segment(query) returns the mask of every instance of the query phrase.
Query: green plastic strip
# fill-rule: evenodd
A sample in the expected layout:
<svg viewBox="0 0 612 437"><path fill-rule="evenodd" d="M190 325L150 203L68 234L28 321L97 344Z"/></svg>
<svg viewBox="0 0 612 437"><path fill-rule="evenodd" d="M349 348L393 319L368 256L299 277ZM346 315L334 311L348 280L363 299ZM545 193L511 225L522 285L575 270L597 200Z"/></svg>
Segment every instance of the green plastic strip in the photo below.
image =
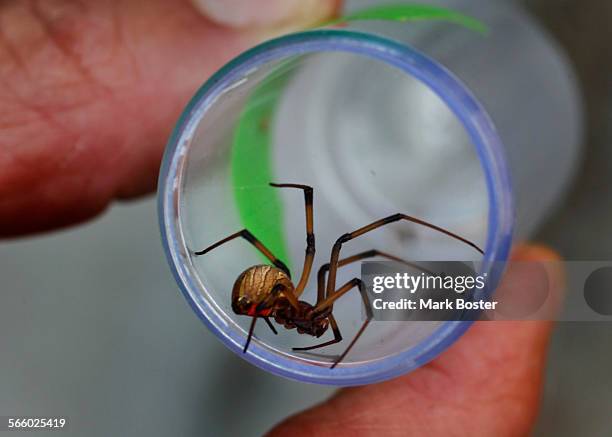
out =
<svg viewBox="0 0 612 437"><path fill-rule="evenodd" d="M398 21L403 22L407 21L430 20L445 21L457 24L479 33L486 34L489 30L483 23L473 18L451 10L439 7L426 5L410 4L398 4L394 5L383 5L367 8L347 15L326 24L330 25L355 21L375 20L394 21Z"/></svg>
<svg viewBox="0 0 612 437"><path fill-rule="evenodd" d="M273 172L270 128L280 98L290 75L287 71L293 65L290 61L275 70L252 92L239 118L234 134L231 161L231 173L234 196L240 219L244 227L248 229L282 261L288 265L287 247L283 230L283 212L279 189L270 187L268 183L276 181ZM267 258L263 257L267 263Z"/></svg>
<svg viewBox="0 0 612 437"><path fill-rule="evenodd" d="M301 181L277 181L273 171L271 131L276 110L284 88L291 76L289 70L295 66L295 61L288 61L276 69L252 92L237 122L233 140L231 162L231 177L235 201L242 225L250 231L281 260L291 268L292 264L288 258L288 247L284 232L283 209L279 190L268 186L269 182L290 182L297 183ZM489 31L484 24L475 19L447 9L424 5L412 5L400 4L371 7L322 24L315 27L327 26L355 21L370 20L401 21L432 20L452 22L484 35ZM262 254L262 260L268 261Z"/></svg>

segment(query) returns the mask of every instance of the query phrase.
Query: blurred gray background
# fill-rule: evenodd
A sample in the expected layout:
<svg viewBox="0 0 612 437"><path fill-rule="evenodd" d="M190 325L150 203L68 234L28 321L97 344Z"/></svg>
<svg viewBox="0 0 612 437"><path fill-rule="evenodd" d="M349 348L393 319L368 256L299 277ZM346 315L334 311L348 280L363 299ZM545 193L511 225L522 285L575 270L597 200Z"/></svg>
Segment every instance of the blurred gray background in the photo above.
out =
<svg viewBox="0 0 612 437"><path fill-rule="evenodd" d="M72 230L32 239L1 243L0 259L1 292L0 297L0 415L69 415L71 422L70 434L94 436L123 435L259 435L284 417L327 397L333 390L289 381L265 373L237 358L218 342L186 305L168 269L159 240L154 199L116 206L98 220ZM585 158L577 179L564 204L536 237L575 259L586 260L612 260L612 235L607 228L612 219L612 88L612 2L605 0L524 0L526 6L565 48L578 74L585 100L587 116ZM612 326L608 324L564 323L557 326L550 353L544 402L536 434L544 436L608 436L612 431L612 376Z"/></svg>

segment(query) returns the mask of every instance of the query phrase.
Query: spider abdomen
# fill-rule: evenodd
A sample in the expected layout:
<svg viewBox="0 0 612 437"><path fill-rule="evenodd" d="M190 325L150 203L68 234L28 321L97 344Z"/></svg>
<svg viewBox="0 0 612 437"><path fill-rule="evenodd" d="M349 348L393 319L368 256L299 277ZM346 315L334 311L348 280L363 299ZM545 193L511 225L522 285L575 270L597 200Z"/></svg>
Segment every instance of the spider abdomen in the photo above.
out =
<svg viewBox="0 0 612 437"><path fill-rule="evenodd" d="M293 293L294 287L288 275L278 268L268 265L257 265L247 269L239 276L235 282L232 293L232 308L236 314L255 315L266 315L270 313L284 292ZM278 296L273 296L272 293L278 293Z"/></svg>

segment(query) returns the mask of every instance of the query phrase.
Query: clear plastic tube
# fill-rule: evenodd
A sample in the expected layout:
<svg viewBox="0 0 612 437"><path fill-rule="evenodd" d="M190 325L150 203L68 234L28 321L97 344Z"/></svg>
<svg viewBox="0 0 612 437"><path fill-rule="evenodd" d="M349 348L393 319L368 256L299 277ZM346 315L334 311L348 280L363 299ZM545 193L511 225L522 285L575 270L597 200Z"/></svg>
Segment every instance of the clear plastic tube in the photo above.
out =
<svg viewBox="0 0 612 437"><path fill-rule="evenodd" d="M332 370L328 366L343 346L316 354L295 353L290 348L318 341L288 330L276 337L262 324L246 355L242 353L249 318L233 315L230 305L231 285L239 272L262 261L246 242L237 241L199 258L193 253L242 228L246 220L236 193L244 190L260 203L253 214L272 208L259 219L260 232L267 233L275 250L284 245L289 266L298 273L304 248L304 219L300 193L283 192L268 202L269 187L240 185L235 158L236 139L246 111L264 109L267 99L278 98L273 120L261 119L259 129L271 130L270 173L280 182L308 183L314 186L318 265L326 261L335 237L391 213L405 212L453 229L485 247L480 273L488 272L487 292L495 287L510 249L514 216L512 192L502 144L487 113L465 86L441 64L409 46L373 33L343 29L324 29L284 36L249 50L225 66L200 89L185 110L169 142L162 166L159 187L159 210L163 244L177 282L196 314L230 349L264 370L302 381L336 385L360 385L391 378L419 367L448 347L469 327L469 322L378 322L339 366ZM463 247L425 230L396 225L393 229L378 233L348 248L345 256L362 247L383 249L414 259L469 259L474 257ZM414 110L385 104L405 86L421 88L430 94L422 103L445 111L452 126L415 126L425 133L437 129L449 133L445 145L468 144L470 149L439 150L435 161L422 149L437 144L440 137L423 137L407 155L395 148ZM441 187L461 195L461 186L469 184L465 205L460 202L445 208L428 189L431 173L450 177ZM339 324L348 340L362 317L358 296L337 307ZM281 96L263 93L258 104L252 95L280 77L283 84ZM396 93L379 92L374 99L361 98L384 84L395 87ZM309 287L301 298L313 302L314 288ZM280 225L282 242L273 241ZM432 173L418 171L429 166L437 168ZM370 102L360 110L356 110L359 102ZM345 272L348 277L359 273L354 270ZM356 80L353 86L340 86ZM276 221L278 211L284 220Z"/></svg>

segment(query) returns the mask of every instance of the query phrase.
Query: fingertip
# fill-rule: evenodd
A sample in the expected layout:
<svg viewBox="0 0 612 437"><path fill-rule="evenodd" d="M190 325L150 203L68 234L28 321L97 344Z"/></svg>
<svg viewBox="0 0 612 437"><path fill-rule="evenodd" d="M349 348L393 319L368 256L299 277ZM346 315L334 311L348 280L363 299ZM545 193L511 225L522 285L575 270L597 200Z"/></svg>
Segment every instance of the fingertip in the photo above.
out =
<svg viewBox="0 0 612 437"><path fill-rule="evenodd" d="M524 243L516 246L513 250L505 271L504 276L495 291L495 296L498 306L495 310L487 311L484 318L490 320L498 320L531 321L538 322L543 326L550 327L550 322L556 319L562 306L563 298L565 294L566 276L565 267L561 257L557 251L543 244L535 243Z"/></svg>
<svg viewBox="0 0 612 437"><path fill-rule="evenodd" d="M190 0L194 7L201 13L211 20L221 25L239 29L249 28L272 29L298 28L318 23L335 16L339 13L342 5L342 0L261 0L256 2L251 0Z"/></svg>
<svg viewBox="0 0 612 437"><path fill-rule="evenodd" d="M536 262L540 262L547 271L551 282L550 287L560 296L562 293L566 278L565 271L565 267L562 262L563 258L558 252L546 245L539 243L532 243L528 244L520 244L513 252L511 256L511 261Z"/></svg>
<svg viewBox="0 0 612 437"><path fill-rule="evenodd" d="M511 260L516 261L560 261L562 258L558 252L546 245L539 243L522 243L513 249L511 256Z"/></svg>

